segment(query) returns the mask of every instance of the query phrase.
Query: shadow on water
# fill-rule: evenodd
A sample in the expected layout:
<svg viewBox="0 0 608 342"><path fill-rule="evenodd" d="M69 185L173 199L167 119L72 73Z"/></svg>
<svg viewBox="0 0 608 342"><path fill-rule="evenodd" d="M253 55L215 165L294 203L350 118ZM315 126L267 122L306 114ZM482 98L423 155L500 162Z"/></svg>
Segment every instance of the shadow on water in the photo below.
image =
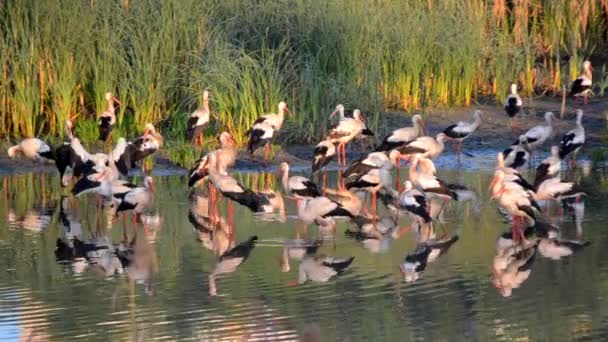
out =
<svg viewBox="0 0 608 342"><path fill-rule="evenodd" d="M335 231L325 231L297 222L294 202L282 196L273 213L261 216L221 199L217 211L209 211L209 194L205 186L189 192L183 176L156 177L156 200L135 225L130 217L97 210L96 197L71 198L52 175L25 174L1 178L0 220L7 222L0 230L0 338L77 339L189 339L328 340L357 339L387 340L450 339L454 336L476 340L525 338L551 340L567 338L594 338L604 334L608 293L607 242L605 192L594 186L603 175L570 175L592 190L586 199L546 208L552 225L534 234L526 245L514 246L508 225L486 194L491 175L486 170L493 166L492 152L465 170L439 172L448 181L465 185L473 191L461 197L467 201L449 204L442 213L441 222L417 232L409 218L381 212L378 221L339 222ZM250 173L235 176L248 187L260 191L279 190L275 177ZM361 206L360 199L340 196L345 205ZM337 183L334 171L329 176L329 185Z"/></svg>

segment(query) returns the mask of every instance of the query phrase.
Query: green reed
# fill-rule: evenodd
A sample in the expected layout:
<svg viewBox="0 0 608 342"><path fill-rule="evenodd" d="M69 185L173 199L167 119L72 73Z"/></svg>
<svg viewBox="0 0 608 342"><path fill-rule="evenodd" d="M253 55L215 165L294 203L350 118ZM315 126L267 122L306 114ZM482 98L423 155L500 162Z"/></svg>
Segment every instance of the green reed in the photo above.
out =
<svg viewBox="0 0 608 342"><path fill-rule="evenodd" d="M503 100L511 83L518 82L524 95L560 93L563 85L579 75L582 61L590 57L604 57L607 4L606 0L524 0L513 2L502 0L381 1L353 0L278 0L260 3L252 0L156 0L126 1L10 0L0 5L0 136L64 135L63 122L69 117L85 125L88 139L96 115L105 109L104 93L111 90L123 103L118 113L117 130L129 138L139 134L147 121L162 125L179 152L185 127L182 123L199 102L203 89L211 90L211 110L218 120L206 131L207 137L222 129L231 132L239 144L244 143L249 125L261 114L275 111L278 101L286 100L296 117L287 119L280 138L281 142L315 142L328 127L327 116L339 102L350 108L360 108L368 116L370 128L376 129L382 112L393 110L416 110L434 106L469 106L475 97L488 96Z"/></svg>

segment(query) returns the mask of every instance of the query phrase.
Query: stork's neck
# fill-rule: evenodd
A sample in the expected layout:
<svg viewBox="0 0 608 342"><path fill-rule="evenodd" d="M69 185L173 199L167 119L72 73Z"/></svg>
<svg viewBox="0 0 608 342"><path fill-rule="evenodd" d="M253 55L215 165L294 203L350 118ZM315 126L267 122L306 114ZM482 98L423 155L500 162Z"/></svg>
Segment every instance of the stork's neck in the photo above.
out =
<svg viewBox="0 0 608 342"><path fill-rule="evenodd" d="M408 171L409 179L411 182L415 182L418 177L417 169L418 161L416 160L414 160L410 166L409 170Z"/></svg>
<svg viewBox="0 0 608 342"><path fill-rule="evenodd" d="M282 170L281 171L281 179L282 185L284 189L286 192L290 192L288 179L289 179L289 173L288 169L284 169ZM300 202L299 200L298 205Z"/></svg>
<svg viewBox="0 0 608 342"><path fill-rule="evenodd" d="M107 101L107 111L109 111L114 114L115 113L114 102L113 98L109 98Z"/></svg>
<svg viewBox="0 0 608 342"><path fill-rule="evenodd" d="M423 135L424 134L422 126L416 119L414 122L413 120L413 126L415 130L417 138Z"/></svg>
<svg viewBox="0 0 608 342"><path fill-rule="evenodd" d="M585 77L589 79L590 80L592 80L592 72L590 68L586 68L583 73Z"/></svg>
<svg viewBox="0 0 608 342"><path fill-rule="evenodd" d="M582 115L577 115L577 117L576 122L577 126L582 128L583 127L582 124Z"/></svg>

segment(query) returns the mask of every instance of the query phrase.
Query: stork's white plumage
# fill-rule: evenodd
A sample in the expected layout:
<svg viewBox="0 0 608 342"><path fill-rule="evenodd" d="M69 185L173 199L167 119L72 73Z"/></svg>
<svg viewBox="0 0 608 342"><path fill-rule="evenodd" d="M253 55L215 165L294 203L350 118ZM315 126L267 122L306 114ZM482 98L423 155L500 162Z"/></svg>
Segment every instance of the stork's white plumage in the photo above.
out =
<svg viewBox="0 0 608 342"><path fill-rule="evenodd" d="M205 127L209 124L210 119L209 96L209 92L205 90L203 93L203 101L202 105L193 112L190 116L187 122L186 133L186 139L193 141L195 145L203 145L203 131Z"/></svg>
<svg viewBox="0 0 608 342"><path fill-rule="evenodd" d="M500 207L504 209L508 213L513 216L513 236L523 238L523 231L518 218L522 218L531 225L534 225L536 221L536 211L540 211L540 208L534 199L531 193L525 189L519 184L506 180L504 172L496 169L494 177L490 185L490 189L493 199L497 200Z"/></svg>
<svg viewBox="0 0 608 342"><path fill-rule="evenodd" d="M99 141L107 141L111 134L114 124L115 126L116 119L114 103L115 101L119 104L121 104L119 100L110 92L106 92L104 96L107 103L107 109L99 115L98 123L99 131Z"/></svg>
<svg viewBox="0 0 608 342"><path fill-rule="evenodd" d="M336 149L334 144L329 140L324 140L315 146L315 148L313 152L312 169L313 174L317 172L329 163L333 159L336 154Z"/></svg>
<svg viewBox="0 0 608 342"><path fill-rule="evenodd" d="M573 81L570 92L569 96L579 97L583 97L584 104L587 104L589 94L591 93L592 87L592 66L590 61L585 61L583 64L583 73Z"/></svg>
<svg viewBox="0 0 608 342"><path fill-rule="evenodd" d="M132 210L136 215L141 215L141 213L151 205L154 199L154 182L152 176L145 176L144 179L144 186L136 187L125 193L117 208L117 212Z"/></svg>
<svg viewBox="0 0 608 342"><path fill-rule="evenodd" d="M479 110L475 110L473 116L474 119L473 122L467 122L461 121L455 124L449 126L442 131L449 139L457 143L457 151L459 155L462 150L462 142L477 130L482 121L481 117L483 113Z"/></svg>
<svg viewBox="0 0 608 342"><path fill-rule="evenodd" d="M54 152L52 148L46 143L40 139L36 138L27 138L22 140L19 144L12 146L8 148L7 152L10 158L15 158L19 155L36 162L46 161L51 162L55 160Z"/></svg>
<svg viewBox="0 0 608 342"><path fill-rule="evenodd" d="M561 164L562 160L559 154L559 148L556 146L551 146L551 155L543 160L536 169L535 181L534 182L534 187L536 187L542 182L550 178L557 177L561 169Z"/></svg>
<svg viewBox="0 0 608 342"><path fill-rule="evenodd" d="M576 127L564 135L561 140L559 146L559 157L563 159L570 154L572 154L572 160L575 161L577 153L584 144L586 139L585 134L585 129L582 124L583 112L581 109L577 109L576 114Z"/></svg>
<svg viewBox="0 0 608 342"><path fill-rule="evenodd" d="M274 113L270 114L265 114L259 117L254 123L254 125L260 123L265 123L270 125L276 130L281 130L284 120L285 113L291 113L288 108L287 104L283 101L278 104L278 111L275 115Z"/></svg>
<svg viewBox="0 0 608 342"><path fill-rule="evenodd" d="M302 198L297 200L298 218L308 225L312 223L324 227L330 227L335 224L333 217L352 217L352 214L338 203L324 196L320 196L313 198Z"/></svg>
<svg viewBox="0 0 608 342"><path fill-rule="evenodd" d="M502 152L505 167L516 169L522 168L530 159L530 153L524 148L524 144L527 138L523 135L520 135L518 141Z"/></svg>
<svg viewBox="0 0 608 342"><path fill-rule="evenodd" d="M345 185L347 190L363 190L372 194L371 210L373 214L377 214L377 206L376 201L378 192L383 191L396 200L398 193L392 186L393 180L391 170L393 167L393 163L389 160L382 162L379 167L374 167L363 173L359 174Z"/></svg>
<svg viewBox="0 0 608 342"><path fill-rule="evenodd" d="M521 111L523 104L521 97L517 93L517 84L513 83L511 86L511 94L507 98L504 105L505 112L506 112L510 119L511 128L513 128L513 118Z"/></svg>
<svg viewBox="0 0 608 342"><path fill-rule="evenodd" d="M289 174L289 165L284 162L279 165L278 174L280 177L282 185L285 191L288 195L300 198L311 198L321 196L321 193L316 184L307 178L302 176L295 175L290 177Z"/></svg>
<svg viewBox="0 0 608 342"><path fill-rule="evenodd" d="M339 123L330 128L326 135L325 140L328 140L339 146L337 147L338 153L338 160L339 164L346 165L346 145L355 138L361 135L361 134L366 127L365 124L365 118L359 109L354 109L352 118L345 117L340 119ZM335 110L330 116L334 115L338 112L343 112L343 105L338 105Z"/></svg>
<svg viewBox="0 0 608 342"><path fill-rule="evenodd" d="M363 156L359 159L351 164L341 175L345 178L354 177L358 177L373 169L385 167L390 171L398 163L398 159L400 155L398 151L392 150L388 156L383 152L372 152L368 154Z"/></svg>
<svg viewBox="0 0 608 342"><path fill-rule="evenodd" d="M212 154L219 155L220 158L215 160L215 167L218 173L224 175L228 175L227 170L235 164L237 153L236 144L228 132L222 132L219 137L220 144L220 148L209 152L201 157L189 170L189 179L188 184L190 188L200 181L205 179L208 175L208 163L206 163L208 156Z"/></svg>
<svg viewBox="0 0 608 342"><path fill-rule="evenodd" d="M387 136L376 150L377 151L388 151L402 146L423 135L425 126L423 121L421 115L417 114L412 117L412 127L405 127L397 129L393 131Z"/></svg>
<svg viewBox="0 0 608 342"><path fill-rule="evenodd" d="M409 170L409 179L412 183L414 185L422 189L427 195L431 195L446 199L457 199L457 195L450 189L446 183L434 175L418 172L417 168L420 161L423 157L415 154L411 160L411 164Z"/></svg>
<svg viewBox="0 0 608 342"><path fill-rule="evenodd" d="M574 198L584 195L584 192L578 189L573 182L564 182L558 177L555 177L546 179L539 183L536 189L536 200L544 200Z"/></svg>
<svg viewBox="0 0 608 342"><path fill-rule="evenodd" d="M431 218L429 209L427 203L426 195L421 191L415 188L414 187L411 181L408 180L404 182L404 187L403 191L399 195L399 208L405 210L419 222L422 223L427 223L431 222Z"/></svg>
<svg viewBox="0 0 608 342"><path fill-rule="evenodd" d="M533 127L527 131L524 135L525 138L523 147L524 146L529 152L539 147L545 143L548 139L552 137L553 133L553 120L555 120L555 115L551 112L546 112L544 116L547 125L538 125Z"/></svg>
<svg viewBox="0 0 608 342"><path fill-rule="evenodd" d="M412 155L419 154L423 157L433 159L437 158L443 151L445 146L444 144L448 137L444 133L440 133L434 138L429 136L425 136L419 137L415 139L401 147L397 149L401 154L403 156L407 157Z"/></svg>

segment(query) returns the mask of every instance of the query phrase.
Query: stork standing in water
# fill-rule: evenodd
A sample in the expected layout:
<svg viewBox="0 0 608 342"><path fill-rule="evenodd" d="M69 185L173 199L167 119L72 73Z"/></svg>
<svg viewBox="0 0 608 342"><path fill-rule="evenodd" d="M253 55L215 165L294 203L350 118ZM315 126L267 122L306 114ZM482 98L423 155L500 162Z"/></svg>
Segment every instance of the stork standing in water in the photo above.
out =
<svg viewBox="0 0 608 342"><path fill-rule="evenodd" d="M280 178L283 187L287 195L296 197L301 198L312 198L317 197L322 195L316 184L307 178L302 176L295 175L290 177L289 174L289 165L283 161L279 166L277 173Z"/></svg>
<svg viewBox="0 0 608 342"><path fill-rule="evenodd" d="M378 167L372 168L365 172L360 174L346 184L346 189L350 190L353 189L364 190L372 194L371 209L373 215L376 216L377 212L377 200L378 192L383 190L390 196L396 199L398 195L398 193L392 186L393 179L392 178L391 171L394 165L392 160L384 160Z"/></svg>
<svg viewBox="0 0 608 342"><path fill-rule="evenodd" d="M401 153L401 159L407 160L413 155L419 154L422 157L433 159L437 158L443 151L445 146L445 142L448 138L444 132L437 134L436 138L425 136L419 137L415 139L401 147L396 149Z"/></svg>
<svg viewBox="0 0 608 342"><path fill-rule="evenodd" d="M519 142L523 142L523 147L531 154L536 149L544 144L548 140L553 136L553 122L556 118L553 112L546 112L544 116L547 125L538 125L531 128L524 134L524 140ZM531 157L532 163L534 159Z"/></svg>
<svg viewBox="0 0 608 342"><path fill-rule="evenodd" d="M335 157L336 153L336 149L334 144L329 140L324 140L317 144L313 152L312 169L312 173L315 174L329 163ZM324 172L323 176L323 180L322 187L325 188L326 186L327 172Z"/></svg>
<svg viewBox="0 0 608 342"><path fill-rule="evenodd" d="M189 174L190 176L188 186L192 187L200 181L205 179L208 175L208 164L206 163L207 159L210 154L219 154L220 156L221 163L216 165L216 167L220 173L227 175L227 170L233 166L236 160L237 153L236 148L236 144L231 135L227 132L222 132L219 137L220 144L220 148L203 155L190 169Z"/></svg>
<svg viewBox="0 0 608 342"><path fill-rule="evenodd" d="M344 106L340 104L336 107L336 110L329 115L333 117L336 113L340 113L341 119L339 123L330 128L324 140L329 140L337 145L338 157L338 165L346 165L346 145L351 141L362 134L363 130L366 128L365 123L365 117L358 108L353 111L353 118L342 117L344 110Z"/></svg>
<svg viewBox="0 0 608 342"><path fill-rule="evenodd" d="M133 218L133 223L136 224L141 221L141 215L145 209L147 209L152 203L154 199L154 192L155 190L153 178L148 175L144 177L144 186L136 187L125 193L121 199L116 211L118 212L127 211L133 211L134 215Z"/></svg>
<svg viewBox="0 0 608 342"><path fill-rule="evenodd" d="M525 136L521 135L516 143L515 143L508 148L501 152L503 161L502 166L509 168L517 169L521 168L529 161L530 157L530 153L524 148L524 144L526 140Z"/></svg>
<svg viewBox="0 0 608 342"><path fill-rule="evenodd" d="M534 183L535 189L539 185L545 180L559 176L559 174L561 167L562 158L560 158L558 146L551 146L551 155L543 160L536 169L536 173Z"/></svg>
<svg viewBox="0 0 608 342"><path fill-rule="evenodd" d="M384 139L375 151L387 151L395 149L401 147L424 134L425 125L422 119L421 115L417 114L412 117L412 127L405 127L397 129L393 131L386 137Z"/></svg>
<svg viewBox="0 0 608 342"><path fill-rule="evenodd" d="M510 120L510 126L513 131L514 127L514 117L521 111L523 104L521 98L517 93L517 84L513 83L511 86L511 94L507 98L504 105L505 112L509 116Z"/></svg>
<svg viewBox="0 0 608 342"><path fill-rule="evenodd" d="M569 95L577 98L583 97L583 103L586 105L588 102L588 97L592 90L592 66L590 61L585 61L583 64L583 73L577 78L573 81Z"/></svg>
<svg viewBox="0 0 608 342"><path fill-rule="evenodd" d="M576 156L578 152L585 142L585 129L582 124L583 112L581 109L577 109L576 114L576 127L564 135L560 142L559 147L559 158L563 159L567 156L571 154L572 155L569 161L569 166L573 168L576 164Z"/></svg>
<svg viewBox="0 0 608 342"><path fill-rule="evenodd" d="M472 134L478 128L482 121L481 117L483 113L479 110L475 110L473 116L475 121L471 122L465 122L461 121L455 124L453 124L444 129L443 133L447 136L450 141L455 141L457 145L456 149L458 154L458 159L460 162L460 155L462 152L462 142Z"/></svg>
<svg viewBox="0 0 608 342"><path fill-rule="evenodd" d="M209 92L205 90L203 93L203 102L201 106L191 114L189 118L187 123L186 134L186 139L194 142L194 146L202 146L204 142L204 131L205 127L209 124L210 119L209 96Z"/></svg>
<svg viewBox="0 0 608 342"><path fill-rule="evenodd" d="M121 106L121 102L110 92L106 92L104 96L107 103L107 107L105 111L100 114L98 122L99 132L99 141L107 142L111 135L113 127L116 121L114 102L116 102Z"/></svg>
<svg viewBox="0 0 608 342"><path fill-rule="evenodd" d="M417 168L419 163L425 158L419 155L414 155L411 161L411 164L409 170L409 179L411 183L421 189L426 195L429 200L435 197L443 200L444 204L451 199L458 200L458 195L443 181L434 175L423 172L418 172ZM437 213L441 213L443 207L442 205ZM429 204L429 212L432 212L430 206Z"/></svg>
<svg viewBox="0 0 608 342"><path fill-rule="evenodd" d="M257 119L250 130L247 148L250 153L252 153L258 148L262 146L266 147L265 156L265 160L268 160L271 146L269 145L276 132L281 129L282 125L283 125L285 112L291 114L286 103L281 101L278 106L278 110L277 114L266 114Z"/></svg>
<svg viewBox="0 0 608 342"><path fill-rule="evenodd" d="M534 225L536 221L536 212L540 212L540 208L529 191L525 190L522 186L516 183L505 180L505 173L501 170L496 170L494 177L490 185L490 190L492 199L496 199L499 205L513 217L513 224L512 228L513 232L514 240L520 240L524 239L522 225L526 222L530 225Z"/></svg>
<svg viewBox="0 0 608 342"><path fill-rule="evenodd" d="M407 211L419 224L428 223L432 221L427 203L426 195L421 191L414 188L411 181L408 180L404 182L404 189L399 195L399 208Z"/></svg>

